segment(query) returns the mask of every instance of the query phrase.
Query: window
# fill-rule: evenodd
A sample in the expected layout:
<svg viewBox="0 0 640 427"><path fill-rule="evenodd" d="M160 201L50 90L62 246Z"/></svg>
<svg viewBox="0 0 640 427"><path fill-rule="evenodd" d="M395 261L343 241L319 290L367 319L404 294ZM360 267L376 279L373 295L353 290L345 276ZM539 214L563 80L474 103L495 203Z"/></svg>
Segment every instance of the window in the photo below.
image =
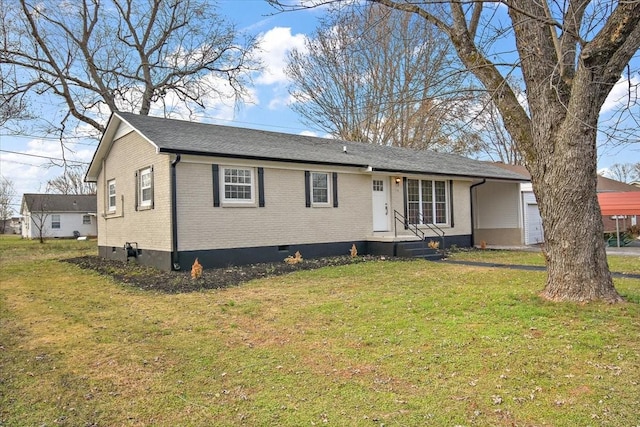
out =
<svg viewBox="0 0 640 427"><path fill-rule="evenodd" d="M89 215L83 215L83 225L90 225L91 223L91 216Z"/></svg>
<svg viewBox="0 0 640 427"><path fill-rule="evenodd" d="M137 176L137 207L142 208L151 208L153 205L153 167L148 167L138 171Z"/></svg>
<svg viewBox="0 0 640 427"><path fill-rule="evenodd" d="M314 206L327 207L332 206L336 208L338 207L338 173L334 172L333 173L304 171L305 183L305 206L310 207Z"/></svg>
<svg viewBox="0 0 640 427"><path fill-rule="evenodd" d="M59 229L61 228L60 215L58 214L52 214L51 217L51 228L54 229Z"/></svg>
<svg viewBox="0 0 640 427"><path fill-rule="evenodd" d="M377 191L379 192L384 191L384 181L382 180L373 180L373 191Z"/></svg>
<svg viewBox="0 0 640 427"><path fill-rule="evenodd" d="M107 185L108 189L108 211L111 212L115 212L116 210L116 183L115 179L113 180L108 181Z"/></svg>
<svg viewBox="0 0 640 427"><path fill-rule="evenodd" d="M253 203L254 199L253 182L253 169L249 168L222 168L223 180L223 201L228 202Z"/></svg>
<svg viewBox="0 0 640 427"><path fill-rule="evenodd" d="M312 201L313 204L329 204L329 173L324 173L312 172L311 175Z"/></svg>
<svg viewBox="0 0 640 427"><path fill-rule="evenodd" d="M448 215L447 210L447 200L446 181L440 181L407 179L407 213L408 221L412 224L446 224Z"/></svg>

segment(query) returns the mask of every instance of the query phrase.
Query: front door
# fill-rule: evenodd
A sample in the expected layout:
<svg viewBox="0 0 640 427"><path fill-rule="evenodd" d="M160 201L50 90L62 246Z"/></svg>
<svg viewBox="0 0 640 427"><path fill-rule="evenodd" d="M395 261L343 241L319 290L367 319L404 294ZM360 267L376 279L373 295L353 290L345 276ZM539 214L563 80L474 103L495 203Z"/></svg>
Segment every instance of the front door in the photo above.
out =
<svg viewBox="0 0 640 427"><path fill-rule="evenodd" d="M373 218L373 231L389 231L389 208L388 191L389 181L388 177L378 177L374 176L372 180L372 196Z"/></svg>

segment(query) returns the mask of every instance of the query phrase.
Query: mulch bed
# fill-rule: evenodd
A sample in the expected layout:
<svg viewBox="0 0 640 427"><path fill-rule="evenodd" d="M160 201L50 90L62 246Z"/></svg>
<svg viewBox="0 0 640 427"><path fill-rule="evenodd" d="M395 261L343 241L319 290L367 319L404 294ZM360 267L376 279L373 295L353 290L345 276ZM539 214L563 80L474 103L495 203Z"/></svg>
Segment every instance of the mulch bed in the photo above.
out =
<svg viewBox="0 0 640 427"><path fill-rule="evenodd" d="M204 269L202 276L196 280L192 279L189 271L176 272L162 271L158 269L120 261L107 260L97 256L85 256L62 260L77 265L82 268L95 271L102 275L110 276L117 281L140 289L168 293L181 293L198 291L208 289L219 289L238 285L256 279L277 276L297 271L314 269L331 266L337 266L369 261L390 259L387 257L381 257L361 256L354 258L346 256L312 259L306 259L297 264L277 263L264 263L241 266L233 266L215 269Z"/></svg>

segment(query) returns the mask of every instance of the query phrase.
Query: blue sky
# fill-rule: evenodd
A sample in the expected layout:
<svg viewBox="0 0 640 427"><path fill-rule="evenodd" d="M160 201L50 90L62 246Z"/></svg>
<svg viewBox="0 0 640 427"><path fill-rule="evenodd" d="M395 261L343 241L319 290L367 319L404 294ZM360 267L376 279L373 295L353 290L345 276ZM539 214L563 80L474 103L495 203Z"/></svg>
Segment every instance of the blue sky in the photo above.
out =
<svg viewBox="0 0 640 427"><path fill-rule="evenodd" d="M232 105L213 104L205 120L216 123L290 133L301 133L322 136L320 132L305 126L288 106L288 82L283 71L287 51L293 47L303 47L304 35L313 31L325 9L321 8L294 12L278 13L263 0L219 0L220 13L231 21L236 23L239 29L260 38L263 51L259 56L266 67L264 72L254 76L254 84L250 91L250 102L237 109ZM61 154L59 141L52 139L41 139L28 136L8 137L4 128L0 130L0 174L12 181L18 195L17 204L24 192L45 192L46 181L61 174L61 169L52 165L45 157L59 158ZM615 163L632 163L640 161L640 143L635 145L601 151L598 167L605 168ZM85 141L69 145L73 152L67 152L67 158L81 162L90 162L97 141ZM22 153L17 155L6 151Z"/></svg>

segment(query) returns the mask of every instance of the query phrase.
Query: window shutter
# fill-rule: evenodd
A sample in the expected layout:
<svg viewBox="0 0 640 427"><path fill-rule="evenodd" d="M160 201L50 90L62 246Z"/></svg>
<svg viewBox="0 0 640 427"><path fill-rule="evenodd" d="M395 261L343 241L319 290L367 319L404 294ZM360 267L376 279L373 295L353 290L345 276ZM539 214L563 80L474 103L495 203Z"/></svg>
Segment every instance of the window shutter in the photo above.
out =
<svg viewBox="0 0 640 427"><path fill-rule="evenodd" d="M154 169L153 164L150 169L151 174L150 176L151 184L150 182L151 188L151 209L154 209L155 200L154 193Z"/></svg>
<svg viewBox="0 0 640 427"><path fill-rule="evenodd" d="M262 167L258 167L258 197L259 207L265 207L264 183L264 170Z"/></svg>
<svg viewBox="0 0 640 427"><path fill-rule="evenodd" d="M220 207L220 199L219 176L219 166L216 164L212 164L212 173L213 195L213 207Z"/></svg>
<svg viewBox="0 0 640 427"><path fill-rule="evenodd" d="M449 212L450 218L450 225L453 229L454 225L454 212L453 191L453 180L449 180L449 194L450 214Z"/></svg>
<svg viewBox="0 0 640 427"><path fill-rule="evenodd" d="M338 207L338 173L334 172L332 174L332 183L333 203L333 207Z"/></svg>
<svg viewBox="0 0 640 427"><path fill-rule="evenodd" d="M304 172L305 182L305 206L307 207L311 207L311 199L310 178L310 174L309 170Z"/></svg>
<svg viewBox="0 0 640 427"><path fill-rule="evenodd" d="M139 204L139 200L140 186L141 185L140 180L139 171L135 171L135 195L134 199L135 207L135 211L138 211Z"/></svg>

